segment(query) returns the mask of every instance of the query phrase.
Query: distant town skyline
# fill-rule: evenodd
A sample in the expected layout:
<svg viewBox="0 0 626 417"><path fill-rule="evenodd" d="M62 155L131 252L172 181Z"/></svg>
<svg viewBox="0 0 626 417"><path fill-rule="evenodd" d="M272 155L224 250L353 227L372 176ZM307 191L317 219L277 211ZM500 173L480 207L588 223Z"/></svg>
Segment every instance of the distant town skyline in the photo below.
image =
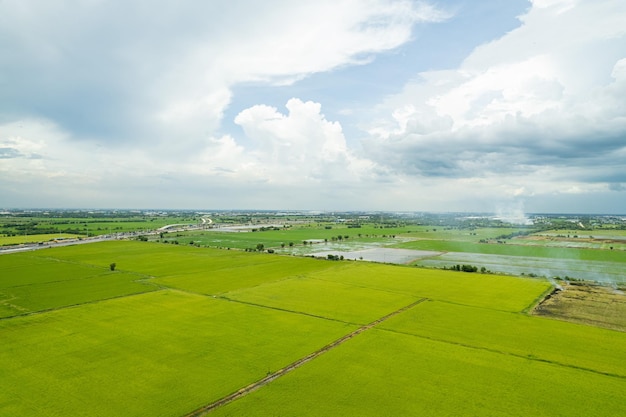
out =
<svg viewBox="0 0 626 417"><path fill-rule="evenodd" d="M619 0L466 0L422 1L400 0L290 2L285 0L216 2L190 0L154 5L140 1L80 3L20 1L0 3L0 208L240 209L279 210L623 214L626 208L626 3Z"/></svg>

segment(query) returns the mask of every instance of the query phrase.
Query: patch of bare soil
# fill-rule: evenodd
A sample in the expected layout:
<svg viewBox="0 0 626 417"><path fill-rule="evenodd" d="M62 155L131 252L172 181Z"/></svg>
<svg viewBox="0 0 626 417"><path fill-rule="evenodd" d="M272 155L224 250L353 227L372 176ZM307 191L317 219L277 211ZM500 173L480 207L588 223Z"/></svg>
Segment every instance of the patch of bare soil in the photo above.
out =
<svg viewBox="0 0 626 417"><path fill-rule="evenodd" d="M537 305L531 314L556 318L562 320L580 323L622 331L626 332L626 288L619 289L609 286L604 286L586 282L572 282L564 285L562 290L556 290L545 298L542 302Z"/></svg>

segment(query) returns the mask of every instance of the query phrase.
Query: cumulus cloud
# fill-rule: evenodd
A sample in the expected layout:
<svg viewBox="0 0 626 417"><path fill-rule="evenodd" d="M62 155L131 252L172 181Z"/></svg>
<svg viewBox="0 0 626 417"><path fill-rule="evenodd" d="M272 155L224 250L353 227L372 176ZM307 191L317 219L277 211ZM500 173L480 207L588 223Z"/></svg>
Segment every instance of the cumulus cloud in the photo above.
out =
<svg viewBox="0 0 626 417"><path fill-rule="evenodd" d="M439 20L444 16L434 8L407 0L383 1L325 0L305 3L282 0L261 3L249 0L226 2L202 2L186 0L156 6L142 1L114 2L83 2L78 5L70 0L41 3L40 1L0 2L0 63L3 73L0 114L17 119L35 117L53 121L75 139L105 139L110 142L167 140L174 137L179 147L207 136L219 129L224 110L231 103L231 86L244 82L263 82L287 84L313 73L327 71L342 66L367 62L374 54L395 48L409 40L415 22Z"/></svg>
<svg viewBox="0 0 626 417"><path fill-rule="evenodd" d="M623 23L626 13L626 4L617 0L535 0L527 13L520 17L520 26L497 40L478 47L467 57L459 68L421 73L416 80L406 85L402 93L388 98L377 110L378 114L388 113L392 116L367 125L372 138L365 141L368 156L380 164L395 167L398 172L419 178L435 176L452 179L477 178L495 189L504 187L510 191L523 188L527 195L546 193L608 190L608 184L597 179L623 169L623 162L616 162L626 148L626 107L622 98L626 96L626 27Z"/></svg>
<svg viewBox="0 0 626 417"><path fill-rule="evenodd" d="M298 81L317 73L338 74L343 67L370 64L379 54L394 50L413 40L416 23L441 21L451 17L429 3L409 0L323 0L312 2L235 0L230 2L181 1L157 6L138 0L123 2L0 2L0 193L5 201L41 207L43 201L60 201L55 205L84 206L86 200L98 206L284 207L287 194L290 208L335 208L319 201L340 201L343 208L494 210L494 204L482 204L500 197L503 207L542 197L623 194L626 121L626 5L620 0L531 0L529 9L519 17L519 27L473 50L457 68L425 70L374 109L352 107L326 117L321 109L333 107L333 91L320 91L313 102L296 87L280 99L287 107L277 107L277 98L246 103L243 110L229 109L235 93L249 86L298 86ZM355 137L350 122L362 117L363 137ZM222 119L238 110L233 129ZM402 63L415 65L408 56Z"/></svg>
<svg viewBox="0 0 626 417"><path fill-rule="evenodd" d="M196 149L185 158L159 158L159 149L130 147L121 152L114 148L72 141L59 127L47 121L25 120L0 126L0 175L7 180L0 185L0 192L8 198L38 206L37 201L60 201L56 204L84 206L86 200L102 207L137 207L147 200L162 207L194 206L199 207L221 206L226 202L272 208L279 200L292 207L319 207L321 195L336 199L357 193L367 187L363 181L376 181L382 170L369 160L358 156L348 148L340 123L325 119L320 104L293 98L286 103L287 113L283 114L275 108L259 105L244 110L234 119L243 129L248 144L244 145L230 135L212 136L196 144ZM291 195L286 201L285 194Z"/></svg>
<svg viewBox="0 0 626 417"><path fill-rule="evenodd" d="M312 74L371 62L377 54L395 49L412 39L412 31L416 23L440 21L448 16L428 3L409 0L323 0L312 2L238 0L227 2L206 2L187 0L158 4L133 0L122 3L24 0L0 2L0 171L3 179L0 189L4 201L38 206L49 200L56 204L84 206L86 200L102 206L142 206L141 198L166 207L175 203L156 190L169 189L169 198L184 192L201 202L209 194L231 198L250 184L295 184L302 181L319 182L326 178L359 179L372 163L356 156L348 148L339 123L326 120L320 112L320 104L295 100L288 102L288 114L283 115L275 109L256 106L243 111L237 119L245 133L242 138L223 131L223 117L233 98L233 86L252 83L275 86L292 84Z"/></svg>
<svg viewBox="0 0 626 417"><path fill-rule="evenodd" d="M340 123L328 121L321 112L321 104L312 102L304 102L298 99L291 99L285 104L289 114L281 114L277 109L263 105L258 105L243 111L236 117L235 123L241 125L245 133L254 143L253 153L258 160L263 162L263 174L273 181L292 181L296 178L319 181L332 179L340 183L362 179L362 176L367 176L373 165L370 161L356 157L348 148Z"/></svg>

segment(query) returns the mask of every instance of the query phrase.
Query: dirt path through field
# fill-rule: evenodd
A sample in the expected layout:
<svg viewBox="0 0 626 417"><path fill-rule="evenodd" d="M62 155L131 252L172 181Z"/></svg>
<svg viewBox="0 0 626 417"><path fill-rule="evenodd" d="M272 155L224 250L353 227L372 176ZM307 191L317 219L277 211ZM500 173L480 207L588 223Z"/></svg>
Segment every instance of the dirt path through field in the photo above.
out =
<svg viewBox="0 0 626 417"><path fill-rule="evenodd" d="M308 362L336 347L365 331L397 315L402 313L427 300L427 298L423 298L361 327L350 333L332 342L318 350L290 364L283 368L268 375L262 379L253 383L214 402L200 408L184 416L185 417L199 417L208 414L209 412L236 400L256 390L282 376L298 368Z"/></svg>

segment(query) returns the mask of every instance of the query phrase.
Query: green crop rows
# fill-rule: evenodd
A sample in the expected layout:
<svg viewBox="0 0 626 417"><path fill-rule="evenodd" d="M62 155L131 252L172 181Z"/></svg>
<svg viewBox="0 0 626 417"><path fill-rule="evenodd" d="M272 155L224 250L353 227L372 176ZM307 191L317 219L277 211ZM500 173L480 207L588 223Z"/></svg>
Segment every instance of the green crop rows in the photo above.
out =
<svg viewBox="0 0 626 417"><path fill-rule="evenodd" d="M624 379L536 360L419 337L406 334L374 330L356 338L279 380L265 390L259 390L218 410L216 416L260 415L271 416L342 416L347 415L370 416L407 416L416 415L439 416L583 416L595 415L610 416L624 415L626 407L623 401Z"/></svg>
<svg viewBox="0 0 626 417"><path fill-rule="evenodd" d="M262 379L358 330L354 336L236 400L215 409L212 415L227 416L413 415L550 416L626 415L623 394L626 390L626 333L529 316L524 312L552 287L546 280L424 269L346 261L337 262L271 254L138 242L114 241L0 256L0 416L184 416Z"/></svg>

